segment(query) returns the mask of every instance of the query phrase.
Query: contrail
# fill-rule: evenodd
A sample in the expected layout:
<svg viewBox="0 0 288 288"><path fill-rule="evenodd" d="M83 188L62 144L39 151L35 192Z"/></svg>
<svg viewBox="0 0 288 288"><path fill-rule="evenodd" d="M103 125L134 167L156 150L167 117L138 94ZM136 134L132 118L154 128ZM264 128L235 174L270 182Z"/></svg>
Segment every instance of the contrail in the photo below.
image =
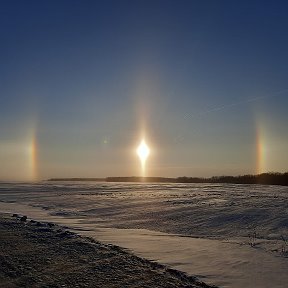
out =
<svg viewBox="0 0 288 288"><path fill-rule="evenodd" d="M259 101L259 100L266 99L282 95L283 94L288 92L288 89L283 89L273 94L262 96L255 97L240 101L215 107L198 113L196 114L185 113L184 118L184 119L188 121L190 119L201 118L206 115L211 113L216 112L223 110L240 105L248 104L249 103ZM181 128L179 130L178 135L174 140L174 141L178 142L184 139L185 138L183 135L184 130L185 129Z"/></svg>
<svg viewBox="0 0 288 288"><path fill-rule="evenodd" d="M186 113L185 114L184 118L188 119L189 118L199 118L203 116L211 113L216 112L229 108L257 101L263 99L265 99L275 97L285 93L288 92L288 89L284 89L284 90L279 91L271 95L261 96L256 97L236 102L215 107L202 112L196 114L192 114Z"/></svg>

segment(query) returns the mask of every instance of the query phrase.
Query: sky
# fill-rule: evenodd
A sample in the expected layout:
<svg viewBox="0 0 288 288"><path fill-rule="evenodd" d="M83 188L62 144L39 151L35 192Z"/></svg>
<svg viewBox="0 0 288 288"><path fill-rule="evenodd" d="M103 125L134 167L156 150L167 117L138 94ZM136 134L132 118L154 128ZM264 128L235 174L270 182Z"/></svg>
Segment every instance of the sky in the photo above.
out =
<svg viewBox="0 0 288 288"><path fill-rule="evenodd" d="M60 0L39 1L35 0L17 1L2 0L0 7L0 180L40 180L55 177L87 177L132 176L142 175L141 164L135 150L143 138L151 150L146 163L145 175L169 177L255 174L274 171L281 172L288 171L288 80L288 1L174 0L110 0L100 1Z"/></svg>

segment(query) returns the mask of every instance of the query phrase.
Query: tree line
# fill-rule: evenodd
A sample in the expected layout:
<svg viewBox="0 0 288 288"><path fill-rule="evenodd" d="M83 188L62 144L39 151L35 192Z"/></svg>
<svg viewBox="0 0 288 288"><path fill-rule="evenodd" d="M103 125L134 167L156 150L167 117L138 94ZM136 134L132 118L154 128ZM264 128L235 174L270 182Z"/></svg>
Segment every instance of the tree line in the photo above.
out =
<svg viewBox="0 0 288 288"><path fill-rule="evenodd" d="M176 178L178 183L220 183L243 184L252 184L275 185L281 185L288 186L288 172L282 173L275 173L271 172L269 173L264 173L255 175L247 174L249 175L229 176L214 176L210 178L187 177L180 177Z"/></svg>
<svg viewBox="0 0 288 288"><path fill-rule="evenodd" d="M185 176L176 178L154 177L118 177L96 178L52 178L48 181L90 181L113 182L135 182L158 183L219 183L242 184L252 184L275 185L279 185L288 186L288 172L282 173L272 172L254 175L250 174L246 175L232 176L214 176L209 178L197 177L187 177Z"/></svg>

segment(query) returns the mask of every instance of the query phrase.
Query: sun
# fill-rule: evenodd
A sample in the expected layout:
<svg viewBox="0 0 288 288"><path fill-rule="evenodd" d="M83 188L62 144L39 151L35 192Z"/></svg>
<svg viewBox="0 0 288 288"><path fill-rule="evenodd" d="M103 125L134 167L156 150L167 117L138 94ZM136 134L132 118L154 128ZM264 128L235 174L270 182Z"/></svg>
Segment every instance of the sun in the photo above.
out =
<svg viewBox="0 0 288 288"><path fill-rule="evenodd" d="M145 140L143 139L137 149L137 153L139 157L141 162L142 174L143 178L145 175L145 164L148 157L150 153L150 149L149 148L145 142Z"/></svg>

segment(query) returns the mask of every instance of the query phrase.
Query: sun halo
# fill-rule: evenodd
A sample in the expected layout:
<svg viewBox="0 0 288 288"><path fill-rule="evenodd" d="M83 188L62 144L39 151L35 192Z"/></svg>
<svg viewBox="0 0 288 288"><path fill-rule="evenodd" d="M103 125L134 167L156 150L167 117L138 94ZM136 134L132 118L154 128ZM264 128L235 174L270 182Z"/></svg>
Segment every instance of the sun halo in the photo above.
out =
<svg viewBox="0 0 288 288"><path fill-rule="evenodd" d="M137 151L136 151L139 157L141 162L142 174L143 178L145 175L145 164L148 157L150 153L150 150L147 144L146 144L144 139L143 139L137 149Z"/></svg>

